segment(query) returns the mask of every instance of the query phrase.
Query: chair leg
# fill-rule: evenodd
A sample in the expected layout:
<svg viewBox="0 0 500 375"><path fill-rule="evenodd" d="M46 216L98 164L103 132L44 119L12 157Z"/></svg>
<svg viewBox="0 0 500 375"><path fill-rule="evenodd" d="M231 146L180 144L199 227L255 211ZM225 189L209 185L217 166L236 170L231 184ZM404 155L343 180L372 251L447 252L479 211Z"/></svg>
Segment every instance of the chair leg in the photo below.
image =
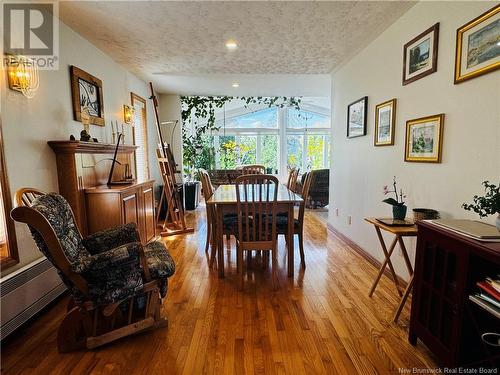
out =
<svg viewBox="0 0 500 375"><path fill-rule="evenodd" d="M239 277L239 284L240 290L243 290L244 281L243 268L243 252L241 248L239 246L237 251L238 255L239 261L238 267Z"/></svg>
<svg viewBox="0 0 500 375"><path fill-rule="evenodd" d="M306 268L304 251L303 238L303 233L301 230L298 234L299 240L299 245L301 261L301 265L304 270Z"/></svg>
<svg viewBox="0 0 500 375"><path fill-rule="evenodd" d="M86 341L87 337L90 333L90 324L91 326L90 318L87 312L82 310L78 307L73 307L66 315L60 325L58 330L57 337L58 351L61 353L65 353L84 348L86 347Z"/></svg>
<svg viewBox="0 0 500 375"><path fill-rule="evenodd" d="M208 253L208 249L211 241L211 230L212 232L211 224L207 222L207 233L205 249L205 253Z"/></svg>
<svg viewBox="0 0 500 375"><path fill-rule="evenodd" d="M278 288L277 269L277 251L271 250L272 262L272 281L273 289L277 289Z"/></svg>

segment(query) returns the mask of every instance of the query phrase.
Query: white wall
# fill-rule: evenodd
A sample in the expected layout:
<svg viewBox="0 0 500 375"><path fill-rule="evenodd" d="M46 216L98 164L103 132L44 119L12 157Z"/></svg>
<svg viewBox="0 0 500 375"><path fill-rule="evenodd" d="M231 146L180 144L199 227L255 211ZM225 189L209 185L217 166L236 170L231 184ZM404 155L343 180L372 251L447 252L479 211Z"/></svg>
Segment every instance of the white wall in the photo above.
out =
<svg viewBox="0 0 500 375"><path fill-rule="evenodd" d="M9 90L6 80L6 74L2 74L1 91L1 113L7 171L12 195L18 188L29 186L48 191L58 191L55 155L47 144L48 140L66 140L72 133L78 139L82 124L73 120L69 66L74 65L101 79L103 86L105 127L91 125L90 134L101 142L111 142L110 120L122 122L122 112L123 104L129 104L131 91L146 99L150 96L147 84L128 72L105 54L65 25L60 22L60 50L59 71L40 71L40 86L34 98L26 99L22 94ZM8 269L6 274L40 257L40 253L32 240L25 224L16 224L17 239L20 257L20 262L17 266ZM153 124L154 118L151 101L147 100L149 134L156 138L156 131ZM127 145L132 143L132 135L130 127L125 129ZM150 166L152 170L157 169L156 161L150 157Z"/></svg>
<svg viewBox="0 0 500 375"><path fill-rule="evenodd" d="M177 125L174 128L174 124L169 124L161 125L163 140L171 145L175 161L179 165L178 169L182 171L182 130L181 107L180 95L168 94L160 94L159 116L161 122L178 121Z"/></svg>
<svg viewBox="0 0 500 375"><path fill-rule="evenodd" d="M443 217L478 218L474 214L464 211L460 206L482 191L481 182L488 179L499 182L500 175L500 70L457 85L453 84L454 70L455 39L456 29L496 5L491 2L421 2L412 8L367 47L340 69L332 74L332 108L333 142L329 224L346 235L379 260L383 259L374 229L362 219L367 216L391 217L391 207L383 202L382 186L392 182L392 177L396 175L400 186L406 191L410 217L415 206L439 209ZM442 164L404 163L405 124L407 120L441 113L445 114ZM438 72L402 87L402 52L404 44L437 22L440 22ZM397 97L395 146L373 147L375 104ZM348 104L364 95L368 95L368 133L365 137L346 139L346 109ZM394 257L396 270L402 277L407 277L403 260L399 252ZM415 240L406 240L410 258L414 260ZM347 224L347 215L352 215L352 225ZM335 208L339 209L339 216L335 216ZM487 220L493 223L493 217Z"/></svg>

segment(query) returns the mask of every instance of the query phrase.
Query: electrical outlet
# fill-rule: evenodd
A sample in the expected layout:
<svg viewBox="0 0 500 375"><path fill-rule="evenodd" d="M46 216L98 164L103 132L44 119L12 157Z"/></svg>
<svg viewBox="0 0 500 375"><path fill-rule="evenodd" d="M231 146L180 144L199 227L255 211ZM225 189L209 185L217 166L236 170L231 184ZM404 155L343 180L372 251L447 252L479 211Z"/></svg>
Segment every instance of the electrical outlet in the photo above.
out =
<svg viewBox="0 0 500 375"><path fill-rule="evenodd" d="M348 215L347 220L348 225L351 225L352 221L352 219L351 215Z"/></svg>
<svg viewBox="0 0 500 375"><path fill-rule="evenodd" d="M335 212L335 213L338 218L339 214L339 209L337 208L336 207Z"/></svg>

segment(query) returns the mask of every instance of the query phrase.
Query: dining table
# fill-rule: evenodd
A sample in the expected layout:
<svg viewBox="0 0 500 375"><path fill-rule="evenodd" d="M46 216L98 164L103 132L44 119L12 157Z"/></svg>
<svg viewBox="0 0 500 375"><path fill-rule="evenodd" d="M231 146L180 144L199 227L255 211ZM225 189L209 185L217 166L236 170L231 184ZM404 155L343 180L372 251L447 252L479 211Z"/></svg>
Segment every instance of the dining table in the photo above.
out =
<svg viewBox="0 0 500 375"><path fill-rule="evenodd" d="M215 232L217 251L217 262L218 274L220 278L224 278L224 254L223 237L224 233L223 228L223 218L225 214L237 213L236 184L230 184L226 185L219 185L212 195L205 204L215 206L216 217L215 222ZM283 184L277 184L277 213L286 213L291 220L288 220L287 240L288 256L288 277L293 277L294 273L294 209L295 205L301 202L302 198L297 194L289 189ZM240 198L244 201L244 195Z"/></svg>

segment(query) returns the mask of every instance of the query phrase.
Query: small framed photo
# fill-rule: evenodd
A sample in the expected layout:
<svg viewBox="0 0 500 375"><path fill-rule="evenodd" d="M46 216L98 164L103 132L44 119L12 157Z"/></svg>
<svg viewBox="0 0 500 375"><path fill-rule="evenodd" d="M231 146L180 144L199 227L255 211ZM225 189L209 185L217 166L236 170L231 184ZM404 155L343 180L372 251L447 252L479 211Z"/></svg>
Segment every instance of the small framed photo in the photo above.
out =
<svg viewBox="0 0 500 375"><path fill-rule="evenodd" d="M375 109L375 122L374 145L377 146L383 146L394 145L395 118L396 114L396 107L397 99L395 98L390 100L383 103L377 105Z"/></svg>
<svg viewBox="0 0 500 375"><path fill-rule="evenodd" d="M404 45L403 56L403 71L402 84L405 85L424 77L437 71L438 46L439 36L439 23L437 23Z"/></svg>
<svg viewBox="0 0 500 375"><path fill-rule="evenodd" d="M440 163L441 161L443 136L444 114L430 116L407 121L406 126L406 132L405 161L410 162L419 162Z"/></svg>
<svg viewBox="0 0 500 375"><path fill-rule="evenodd" d="M71 81L71 85L73 108L74 121L82 121L81 114L86 107L90 117L90 123L101 126L105 126L104 116L102 82L101 80L74 66L70 66Z"/></svg>
<svg viewBox="0 0 500 375"><path fill-rule="evenodd" d="M352 138L366 135L367 113L368 97L366 96L348 105L347 114L347 137Z"/></svg>
<svg viewBox="0 0 500 375"><path fill-rule="evenodd" d="M498 5L458 29L456 39L455 75L454 82L456 84L464 81L484 74L500 68L500 5Z"/></svg>

